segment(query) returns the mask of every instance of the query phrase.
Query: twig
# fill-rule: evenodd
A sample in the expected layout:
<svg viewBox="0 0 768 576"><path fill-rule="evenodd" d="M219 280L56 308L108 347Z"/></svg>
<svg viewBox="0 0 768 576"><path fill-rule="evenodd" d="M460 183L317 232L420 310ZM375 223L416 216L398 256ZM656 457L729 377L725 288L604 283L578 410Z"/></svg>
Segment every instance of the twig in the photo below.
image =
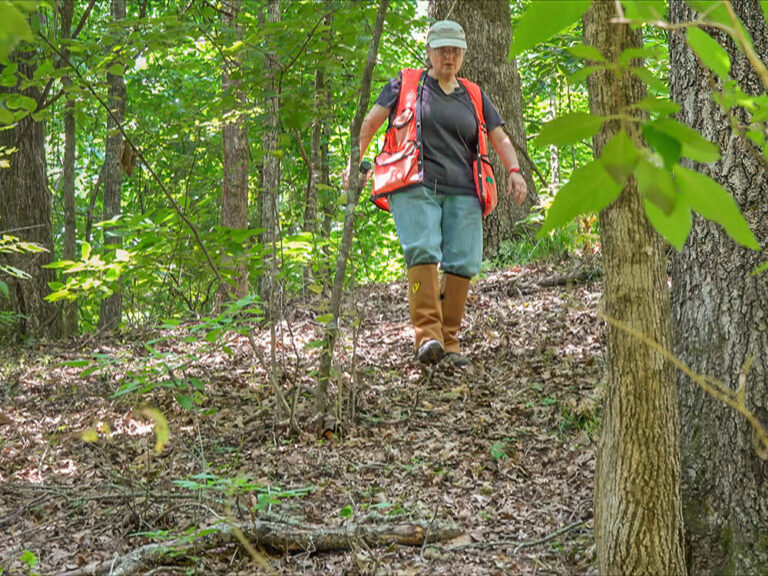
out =
<svg viewBox="0 0 768 576"><path fill-rule="evenodd" d="M0 236L26 230L41 228L45 226L43 223L38 225L32 225L20 227L4 230L0 230Z"/></svg>
<svg viewBox="0 0 768 576"><path fill-rule="evenodd" d="M444 547L439 547L439 549L451 552L469 549L484 549L515 545L513 550L513 554L517 554L520 549L535 546L544 543L575 529L585 525L585 521L576 521L549 534L539 539L523 541L507 540L502 540L486 542L481 542Z"/></svg>
<svg viewBox="0 0 768 576"><path fill-rule="evenodd" d="M272 385L281 413L288 416L292 433L296 434L300 433L301 429L295 419L294 412L287 402L278 382L273 370L267 362L265 356L258 347L252 335L249 331L247 337L254 354L257 358L268 376L269 381Z"/></svg>
<svg viewBox="0 0 768 576"><path fill-rule="evenodd" d="M539 545L564 534L585 524L585 521L577 521L557 530L546 536L535 540L524 541L520 543L514 548L513 553L516 554L520 549Z"/></svg>

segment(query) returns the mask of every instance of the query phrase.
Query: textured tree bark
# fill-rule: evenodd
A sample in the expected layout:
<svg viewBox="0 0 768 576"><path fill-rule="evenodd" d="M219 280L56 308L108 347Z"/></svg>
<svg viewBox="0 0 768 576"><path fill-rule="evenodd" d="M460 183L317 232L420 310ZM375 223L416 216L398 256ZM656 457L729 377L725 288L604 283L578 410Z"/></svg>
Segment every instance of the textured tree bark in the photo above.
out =
<svg viewBox="0 0 768 576"><path fill-rule="evenodd" d="M263 138L262 189L260 202L261 228L265 229L261 236L261 241L265 248L265 255L270 261L259 281L259 292L262 302L266 304L266 314L273 321L277 314L278 290L277 277L277 243L279 239L279 197L280 161L278 152L279 140L279 103L278 84L279 64L273 54L269 54L267 58L266 91L270 93L265 103L267 114L265 130ZM280 0L268 0L266 22L280 22Z"/></svg>
<svg viewBox="0 0 768 576"><path fill-rule="evenodd" d="M64 214L65 228L63 256L65 260L75 261L76 255L76 224L75 179L76 132L75 111L75 102L73 98L66 97L65 108L63 119L65 136L63 165L62 172L62 185L64 200ZM73 336L78 334L78 311L77 302L64 301L63 306L63 330L64 336ZM74 0L63 0L60 6L61 16L61 35L63 39L71 38L71 28L74 11ZM62 54L63 66L69 59L69 50L65 43L62 48ZM71 77L67 76L61 79L65 89L72 85Z"/></svg>
<svg viewBox="0 0 768 576"><path fill-rule="evenodd" d="M595 497L595 532L599 572L604 575L625 574L663 574L668 576L685 574L679 469L677 403L672 366L661 355L626 332L609 323L607 330L608 371L605 409L597 461ZM608 318L617 320L667 348L671 346L670 309L664 250L661 239L645 219L643 200L631 179L618 199L600 214L605 280L605 311ZM585 17L584 28L585 42L599 49L609 61L615 62L623 49L642 46L642 32L609 22L616 15L614 2L595 2ZM589 78L590 110L595 115L616 114L645 96L645 85L627 72L603 71ZM612 122L605 124L595 139L595 151L598 156L619 125ZM635 138L637 130L624 126Z"/></svg>
<svg viewBox="0 0 768 576"><path fill-rule="evenodd" d="M530 159L524 130L521 81L515 60L508 60L508 53L512 38L510 9L508 0L430 0L430 12L436 20L449 19L459 22L465 30L468 47L460 75L478 83L495 105L506 122L506 129L514 145L528 185L529 195L524 204L519 207L506 193L506 170L495 152L491 154L499 193L499 203L495 211L484 220L484 256L490 258L496 255L502 242L513 239L517 231L516 224L527 216L536 199Z"/></svg>
<svg viewBox="0 0 768 576"><path fill-rule="evenodd" d="M234 94L235 106L225 106L223 111L224 121L222 129L223 165L222 199L221 204L221 222L223 227L242 230L248 228L248 179L250 166L247 130L244 114L245 95L241 88L239 76L240 58L236 58L223 62L222 85L224 94ZM235 287L223 282L218 293L220 302L228 300L233 296L238 299L248 295L248 274L246 265L240 262L235 269ZM230 0L222 14L222 22L225 28L234 28L234 37L240 41L243 37L243 29L236 21L242 5L241 0ZM222 258L222 264L226 268L232 257L225 253Z"/></svg>
<svg viewBox="0 0 768 576"><path fill-rule="evenodd" d="M107 80L109 87L109 106L113 116L108 116L104 171L103 220L107 221L121 213L122 174L120 164L120 159L124 143L122 135L116 127L124 122L126 91L123 75L114 75L107 73ZM120 281L113 294L102 300L98 326L100 330L114 330L119 327L122 313L122 281ZM111 0L111 12L113 21L118 22L126 18L126 0ZM122 238L106 229L104 235L104 245L122 246ZM114 62L120 62L119 58Z"/></svg>
<svg viewBox="0 0 768 576"><path fill-rule="evenodd" d="M744 417L710 396L682 374L678 380L680 398L683 498L690 574L765 574L768 570L768 463L759 459L752 445L752 432ZM677 355L693 369L735 388L747 360L754 359L747 376L747 405L766 427L768 420L768 276L753 277L750 273L765 256L738 246L717 225L695 217L690 238L673 263L672 298ZM683 107L678 118L721 146L722 159L714 165L693 164L693 168L711 176L731 192L763 248L768 241L768 182L765 164L750 152L751 145L736 136L725 113L710 99L711 76L699 63L680 33L670 35L670 88L673 98ZM732 0L732 4L754 40L758 55L768 54L768 32L758 0ZM732 62L731 75L746 93L757 94L765 91L744 57L725 34L713 34L729 52ZM691 21L693 13L684 2L671 2L672 22Z"/></svg>
<svg viewBox="0 0 768 576"><path fill-rule="evenodd" d="M61 332L61 315L59 306L47 302L43 299L49 292L48 283L55 280L55 271L42 268L54 260L54 250L51 219L52 199L47 186L44 125L27 116L12 128L0 131L0 155L11 164L9 168L0 168L0 234L7 233L22 240L36 243L45 248L47 252L32 254L0 254L0 263L13 266L28 273L32 278L20 280L3 275L3 280L8 284L10 292L10 303L0 297L0 306L22 315L16 324L8 328L8 334L20 337L58 337ZM35 68L29 62L35 58L33 53L18 53L19 76L32 78ZM17 87L9 88L0 87L0 91L18 93L35 99L39 99L39 90L33 87L21 90ZM7 156L9 150L17 151Z"/></svg>

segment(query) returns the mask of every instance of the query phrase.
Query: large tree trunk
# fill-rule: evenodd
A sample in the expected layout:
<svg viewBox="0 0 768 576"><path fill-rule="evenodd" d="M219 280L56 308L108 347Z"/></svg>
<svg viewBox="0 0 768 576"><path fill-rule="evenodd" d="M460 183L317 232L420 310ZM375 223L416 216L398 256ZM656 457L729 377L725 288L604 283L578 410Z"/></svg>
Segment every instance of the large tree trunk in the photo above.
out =
<svg viewBox="0 0 768 576"><path fill-rule="evenodd" d="M278 254L277 245L279 238L279 199L280 161L278 152L279 142L279 102L278 85L279 63L276 55L269 53L267 57L267 66L265 82L265 90L268 94L265 104L266 111L266 124L263 139L262 189L260 201L261 226L264 230L260 239L266 249L265 256L270 260L259 283L259 293L262 301L266 307L267 316L272 320L276 319L278 298L277 289ZM280 0L268 0L266 22L280 22Z"/></svg>
<svg viewBox="0 0 768 576"><path fill-rule="evenodd" d="M118 125L123 123L125 115L125 106L126 90L123 75L107 74L107 80L109 87L109 105L112 115L108 116L104 171L103 220L107 221L121 213L122 174L120 164L120 159L124 143L122 135L118 129ZM102 300L99 321L99 329L114 330L119 327L122 311L122 280L113 294ZM112 21L118 22L126 18L126 0L111 0ZM122 244L121 236L111 233L106 229L104 236L104 244L118 246ZM120 62L119 58L114 62Z"/></svg>
<svg viewBox="0 0 768 576"><path fill-rule="evenodd" d="M608 370L605 409L597 460L595 498L595 533L600 574L662 574L671 576L685 573L680 488L680 474L677 438L677 405L673 368L660 353L609 322L607 329L607 349ZM642 199L631 179L618 199L600 214L605 280L605 311L608 318L616 320L667 348L671 345L670 309L663 243L646 219ZM642 32L609 22L617 15L615 2L595 2L585 17L584 30L585 42L599 49L609 61L617 61L622 49L642 46ZM591 75L589 82L590 110L595 115L617 114L644 97L646 86L631 74L605 71ZM595 138L595 151L597 156L618 128L617 122L606 123ZM637 128L624 126L636 136Z"/></svg>
<svg viewBox="0 0 768 576"><path fill-rule="evenodd" d="M65 231L63 256L65 260L75 261L76 255L76 218L75 185L76 130L75 113L75 98L67 96L63 118L65 136L62 175L62 185L64 200L64 211ZM76 301L65 301L63 305L64 316L63 329L65 336L73 336L78 334L78 309ZM61 33L62 39L70 39L74 8L74 0L64 0L60 6L61 14ZM69 59L69 51L66 43L62 48L62 65L65 66ZM72 85L71 77L67 76L61 79L65 89Z"/></svg>
<svg viewBox="0 0 768 576"><path fill-rule="evenodd" d="M242 230L248 228L248 195L249 153L247 130L244 114L245 96L241 88L239 68L241 59L237 57L223 63L222 86L225 96L230 93L234 95L235 106L225 106L223 111L224 121L222 129L223 161L223 176L221 210L221 222L223 227ZM232 294L239 299L248 295L248 279L247 268L244 263L239 263L235 272L235 288L225 283L220 288L219 296L221 301L228 300ZM241 41L243 37L243 30L236 20L242 5L241 0L231 0L226 6L227 10L222 13L222 23L227 28L234 27L234 37ZM225 267L232 257L225 254L222 260Z"/></svg>
<svg viewBox="0 0 768 576"><path fill-rule="evenodd" d="M48 283L56 280L54 271L42 267L54 260L51 216L52 206L51 195L47 187L44 125L27 116L10 129L0 131L0 151L18 149L15 153L1 158L11 163L9 168L0 168L0 234L6 233L26 241L37 243L48 252L29 254L0 254L0 264L10 265L26 272L31 278L21 280L2 276L10 289L9 310L22 315L12 329L20 337L59 337L61 329L60 307L43 300L49 292ZM28 62L35 57L30 53L18 53L19 76L32 78L35 68ZM24 96L39 99L39 91L32 87L20 91ZM1 92L19 92L18 88L0 88ZM6 304L0 296L0 304L4 309Z"/></svg>
<svg viewBox="0 0 768 576"><path fill-rule="evenodd" d="M536 200L531 164L527 149L522 108L522 92L521 81L515 60L508 60L508 53L512 38L509 2L505 0L430 0L432 16L437 20L450 19L459 22L465 30L468 47L460 75L479 84L495 105L506 122L506 129L514 145L528 185L529 195L524 204L519 207L506 193L507 172L496 154L492 152L492 159L499 195L499 204L494 213L484 220L484 256L491 258L496 255L502 242L514 239L516 224L527 216Z"/></svg>
<svg viewBox="0 0 768 576"><path fill-rule="evenodd" d="M684 512L691 574L765 574L768 570L768 464L758 458L753 446L751 429L744 417L704 392L683 374L679 379L681 422L681 449L684 474ZM765 256L737 245L717 225L696 217L690 238L673 265L673 307L676 330L676 354L693 369L735 388L747 360L754 360L747 376L747 407L756 414L764 426L768 425L768 334L768 278L765 274L755 277L750 274ZM722 159L715 165L692 164L694 168L713 177L731 192L762 246L768 242L768 182L765 165L749 153L750 146L734 134L726 114L710 99L710 76L688 48L682 35L672 34L670 44L671 75L670 84L672 97L683 107L679 118L722 147ZM758 55L768 54L768 32L758 0L733 0L732 4L754 39ZM731 40L718 33L715 37L726 47L733 63L731 74L748 94L764 92L758 78ZM672 22L693 20L692 11L683 2L671 2Z"/></svg>

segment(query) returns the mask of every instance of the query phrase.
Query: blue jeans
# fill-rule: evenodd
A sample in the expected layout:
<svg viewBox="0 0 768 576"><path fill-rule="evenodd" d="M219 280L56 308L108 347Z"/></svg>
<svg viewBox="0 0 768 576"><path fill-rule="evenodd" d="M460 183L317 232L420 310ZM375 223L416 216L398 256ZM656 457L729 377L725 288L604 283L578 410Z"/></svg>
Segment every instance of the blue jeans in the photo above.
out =
<svg viewBox="0 0 768 576"><path fill-rule="evenodd" d="M474 196L447 195L423 186L418 186L405 191L393 193L388 199L408 268L422 264L440 263L443 271L460 277L471 278L480 272L482 261L483 236L482 213L478 198Z"/></svg>

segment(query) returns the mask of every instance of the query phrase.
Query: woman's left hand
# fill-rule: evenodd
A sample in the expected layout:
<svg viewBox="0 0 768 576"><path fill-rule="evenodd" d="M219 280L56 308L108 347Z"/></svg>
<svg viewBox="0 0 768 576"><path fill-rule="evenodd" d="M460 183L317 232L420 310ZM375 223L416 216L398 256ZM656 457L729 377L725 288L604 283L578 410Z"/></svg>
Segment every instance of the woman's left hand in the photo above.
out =
<svg viewBox="0 0 768 576"><path fill-rule="evenodd" d="M507 195L514 194L514 199L517 205L522 205L526 198L528 193L526 181L522 175L518 172L510 172L508 176L507 189Z"/></svg>

